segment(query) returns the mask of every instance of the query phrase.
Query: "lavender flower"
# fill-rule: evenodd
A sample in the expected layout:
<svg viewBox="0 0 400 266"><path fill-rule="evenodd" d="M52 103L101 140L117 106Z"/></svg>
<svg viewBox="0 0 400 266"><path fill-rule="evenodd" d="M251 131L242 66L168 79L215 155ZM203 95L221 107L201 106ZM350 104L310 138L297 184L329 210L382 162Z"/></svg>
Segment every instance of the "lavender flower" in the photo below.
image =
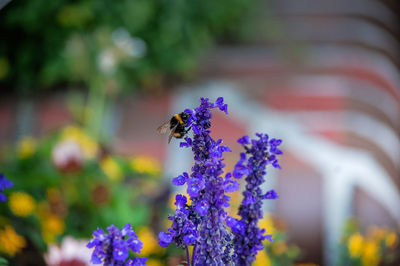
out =
<svg viewBox="0 0 400 266"><path fill-rule="evenodd" d="M265 168L269 164L276 168L281 168L275 156L283 153L277 148L281 144L281 140L273 139L269 140L268 135L256 133L258 139L251 140L246 136L237 141L244 147L246 152L241 154L240 159L236 165L233 172L235 178L240 178L244 175L247 175L246 179L246 190L243 192L244 198L239 209L240 220L230 217L226 219L227 225L230 226L234 235L234 241L235 251L237 256L235 262L238 265L251 265L255 259L258 251L263 249L262 241L265 239L272 241L271 235L265 235L265 229L260 229L257 224L259 219L261 219L263 215L261 208L263 199L274 199L278 198L277 193L273 190L263 193L260 187L265 181L264 177L266 173Z"/></svg>
<svg viewBox="0 0 400 266"><path fill-rule="evenodd" d="M13 183L9 180L1 173L0 174L0 202L4 202L8 199L7 198L2 192L3 192L5 188L11 188L13 185Z"/></svg>
<svg viewBox="0 0 400 266"><path fill-rule="evenodd" d="M162 232L159 233L159 244L163 247L167 247L172 241L179 247L185 248L189 245L193 244L197 237L196 228L192 221L189 218L190 214L194 212L186 205L188 199L184 196L179 194L176 196L176 200L175 204L177 207L175 215L169 215L168 219L173 222L171 228L168 229L168 233Z"/></svg>
<svg viewBox="0 0 400 266"><path fill-rule="evenodd" d="M91 260L92 263L97 264L103 263L103 265L112 266L128 265L133 266L141 266L146 264L146 258L137 258L126 260L129 255L129 249L136 253L140 253L143 245L133 230L131 230L131 225L127 224L120 231L116 226L112 225L107 228L108 234L105 234L102 229L98 229L93 232L93 237L87 245L88 248L94 248Z"/></svg>
<svg viewBox="0 0 400 266"><path fill-rule="evenodd" d="M173 240L178 246L187 245L194 245L192 260L192 265L228 265L233 263L233 236L227 229L224 223L227 214L223 208L229 206L229 197L224 194L227 192L232 192L239 188L237 181L231 178L230 173L222 177L224 165L222 157L223 152L231 151L228 147L221 145L222 140L215 141L210 135L211 120L212 116L210 109L217 108L227 113L227 107L221 96L215 103L211 103L208 98L201 98L201 103L198 108L185 110L190 116L186 123L187 127L192 126L194 134L193 138L186 137L184 142L179 145L182 147L191 147L194 154L195 164L192 168L192 172L190 176L186 173L178 177L173 180L174 185L182 185L187 184L187 191L192 201L192 205L183 210L178 208L174 218L183 216L184 222L184 227L177 230L174 225L169 229L169 233L160 233L159 240L161 245L171 242L171 235ZM187 229L190 233L190 242L182 240L182 233L183 229ZM181 214L185 211L185 215Z"/></svg>

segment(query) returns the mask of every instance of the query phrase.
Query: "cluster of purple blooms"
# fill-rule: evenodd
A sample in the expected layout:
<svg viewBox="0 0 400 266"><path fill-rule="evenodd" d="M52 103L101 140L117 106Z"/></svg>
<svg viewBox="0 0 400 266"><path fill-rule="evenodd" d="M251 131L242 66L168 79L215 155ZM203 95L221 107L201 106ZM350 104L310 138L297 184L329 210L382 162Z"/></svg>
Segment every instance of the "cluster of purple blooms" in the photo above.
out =
<svg viewBox="0 0 400 266"><path fill-rule="evenodd" d="M192 204L188 205L188 199L183 195L178 194L175 201L176 209L175 214L168 217L172 224L168 231L159 233L159 245L166 248L170 243L174 243L179 247L186 249L187 261L188 265L198 266L209 265L251 265L259 250L263 249L262 240L267 239L272 241L271 235L265 235L265 229L260 229L257 224L262 217L262 199L275 199L279 197L274 190L263 193L260 186L264 183L265 169L268 164L280 169L276 156L283 153L277 148L281 144L281 140L271 139L265 134L257 134L258 140L253 140L246 136L237 141L246 149L241 155L232 173L228 173L223 176L224 170L223 153L232 151L226 146L222 145L222 139L216 141L210 136L211 118L211 109L216 108L227 113L227 107L221 96L215 103L209 102L208 98L201 98L201 103L198 108L184 110L190 116L186 122L186 128L193 127L193 138L187 137L179 146L193 149L195 163L190 174L185 172L173 179L172 183L177 186L187 185L187 193L190 197ZM122 265L128 256L128 248L139 254L141 247L141 243L127 225L120 231L113 226L109 227L107 236L100 228L93 233L94 237L88 245L89 248L95 247L91 262L98 263L104 262L104 265ZM229 206L230 197L225 194L239 190L239 183L234 179L239 179L245 176L246 186L243 193L244 198L239 210L240 220L228 216L225 208ZM145 258L137 258L129 261L127 265L144 265ZM193 246L192 257L189 256L189 246ZM129 235L129 239L124 240L125 235Z"/></svg>
<svg viewBox="0 0 400 266"><path fill-rule="evenodd" d="M87 245L88 248L94 248L91 260L92 264L101 264L109 266L141 266L146 264L147 258L142 258L136 257L136 258L127 260L130 250L139 254L143 246L143 244L132 229L130 224L126 224L120 231L116 226L112 225L107 228L108 234L104 233L103 229L98 229L93 232L93 237Z"/></svg>
<svg viewBox="0 0 400 266"><path fill-rule="evenodd" d="M211 108L218 108L227 114L227 106L220 97L215 103L209 102L208 98L202 98L200 106L193 110L189 109L184 111L190 115L186 127L192 126L194 134L193 139L186 136L185 141L180 144L181 147L187 147L191 148L194 154L195 163L191 174L185 173L173 179L173 184L177 186L187 184L187 193L192 201L192 205L185 208L185 215L182 215L182 208L177 208L175 215L172 217L174 221L171 228L169 228L167 233L161 232L159 235L159 241L160 245L165 246L172 242L187 249L189 245L194 245L191 261L191 265L227 265L232 264L234 255L232 242L233 236L224 223L227 214L224 208L228 206L230 198L224 193L228 192L232 192L238 189L239 185L229 174L222 177L225 165L222 158L223 152L230 151L228 147L222 145L222 140L215 141L210 135L211 119ZM190 264L190 257L186 258ZM179 218L179 224L175 221Z"/></svg>
<svg viewBox="0 0 400 266"><path fill-rule="evenodd" d="M184 147L190 147L194 154L195 163L191 174L185 173L173 179L173 184L179 186L187 184L187 192L193 202L189 207L186 203L186 198L181 195L177 195L177 211L169 217L173 222L167 233L163 232L159 233L159 242L161 246L166 246L172 241L178 246L188 249L190 245L194 246L191 260L187 257L189 264L194 265L250 265L255 259L257 252L263 248L262 241L266 239L272 240L270 235L265 235L265 231L257 226L258 220L263 217L261 208L263 199L275 199L279 196L272 190L263 194L260 186L264 181L266 164L271 164L276 168L280 168L276 156L282 154L278 147L282 140L270 139L264 134L257 134L259 140L252 140L246 136L238 140L245 148L245 153L241 153L240 159L236 165L233 172L222 176L225 165L222 158L223 152L230 152L229 148L222 145L222 140L215 141L210 135L211 120L212 115L210 109L217 108L227 113L227 106L220 97L215 103L210 103L207 98L202 98L200 106L193 110L185 110L190 116L187 122L187 127L192 126L194 134L193 139L188 137L179 146ZM227 216L225 208L229 206L230 197L225 194L239 189L239 183L234 179L239 179L246 175L246 188L243 193L244 199L239 210L240 220ZM226 228L225 223L231 228L231 232Z"/></svg>
<svg viewBox="0 0 400 266"><path fill-rule="evenodd" d="M276 168L280 169L276 156L282 154L282 151L277 147L281 144L281 140L275 139L269 139L268 135L257 133L257 140L245 136L237 141L244 147L246 152L240 154L240 159L235 166L233 173L235 178L240 178L245 175L246 187L243 193L244 197L238 213L241 218L240 221L231 217L227 220L227 224L231 227L234 235L234 242L236 257L236 265L250 265L255 259L257 252L263 249L263 240L267 239L272 241L271 235L265 235L265 230L258 227L258 220L263 217L262 206L263 199L274 199L278 198L278 194L273 189L263 194L261 186L265 181L264 177L266 174L266 165L271 164Z"/></svg>
<svg viewBox="0 0 400 266"><path fill-rule="evenodd" d="M13 183L9 180L1 173L0 174L0 202L5 202L7 199L8 198L4 195L3 191L7 188L7 189L12 187L13 185Z"/></svg>

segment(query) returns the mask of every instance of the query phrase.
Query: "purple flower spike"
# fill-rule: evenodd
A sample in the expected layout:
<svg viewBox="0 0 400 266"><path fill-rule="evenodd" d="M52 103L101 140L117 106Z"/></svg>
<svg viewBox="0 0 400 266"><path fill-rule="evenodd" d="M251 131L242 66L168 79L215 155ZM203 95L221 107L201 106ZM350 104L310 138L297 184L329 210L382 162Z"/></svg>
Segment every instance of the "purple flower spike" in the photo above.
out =
<svg viewBox="0 0 400 266"><path fill-rule="evenodd" d="M222 140L215 141L210 135L211 120L212 116L211 109L216 108L227 113L227 106L221 96L215 103L210 102L208 98L201 98L200 106L192 110L184 110L189 116L185 126L191 126L193 131L193 138L187 139L181 143L181 147L191 147L194 154L194 165L188 179L185 178L187 186L187 192L192 202L192 205L177 209L174 215L170 215L169 219L173 222L171 228L167 231L172 235L172 240L177 246L185 248L189 245L195 246L193 250L191 265L195 266L208 265L232 265L233 261L233 236L228 230L224 223L226 215L224 208L229 205L229 198L224 193L237 189L237 182L228 178L231 176L222 177L224 165L222 157L224 153L232 151L222 144ZM184 184L184 178L179 176L174 180L174 184Z"/></svg>
<svg viewBox="0 0 400 266"><path fill-rule="evenodd" d="M282 154L282 151L277 148L283 141L276 139L269 139L268 135L257 133L258 139L251 139L245 136L237 141L242 144L246 152L241 154L240 159L236 165L233 174L236 178L246 175L246 189L243 193L244 198L238 212L242 220L232 220L226 223L232 228L234 235L234 243L236 255L235 263L238 265L250 266L254 261L259 250L263 249L262 241L265 239L272 240L271 235L265 235L265 229L260 229L257 225L257 221L262 218L263 214L261 209L262 205L262 200L267 199L275 199L279 197L277 193L272 189L263 195L261 188L261 184L265 182L264 178L266 166L269 164L276 168L280 168L276 156Z"/></svg>
<svg viewBox="0 0 400 266"><path fill-rule="evenodd" d="M106 234L102 229L98 229L93 232L93 237L87 245L88 248L94 248L92 255L91 262L94 264L99 264L116 266L123 265L125 261L129 255L129 250L132 250L133 252L140 253L143 245L141 241L137 237L134 231L131 230L131 224L126 224L121 231L116 226L112 225L107 228L108 233ZM143 264L128 264L137 261L134 258L133 262L128 261L126 265L145 265Z"/></svg>

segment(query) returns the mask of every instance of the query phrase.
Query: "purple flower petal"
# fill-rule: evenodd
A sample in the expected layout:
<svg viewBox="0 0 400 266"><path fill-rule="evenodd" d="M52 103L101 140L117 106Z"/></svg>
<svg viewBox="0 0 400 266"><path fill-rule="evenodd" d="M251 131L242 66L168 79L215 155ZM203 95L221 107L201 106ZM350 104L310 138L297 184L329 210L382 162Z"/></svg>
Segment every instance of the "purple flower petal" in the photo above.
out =
<svg viewBox="0 0 400 266"><path fill-rule="evenodd" d="M275 199L279 198L279 195L273 190L271 190L267 192L263 197L265 199Z"/></svg>
<svg viewBox="0 0 400 266"><path fill-rule="evenodd" d="M172 235L170 233L160 232L158 237L159 241L159 245L163 247L167 247L172 240Z"/></svg>
<svg viewBox="0 0 400 266"><path fill-rule="evenodd" d="M13 185L14 184L3 175L5 174L0 173L0 191L2 191L6 188L11 188Z"/></svg>
<svg viewBox="0 0 400 266"><path fill-rule="evenodd" d="M129 254L128 253L128 247L124 245L124 241L122 240L118 241L114 241L114 245L113 256L115 260L122 261L126 260Z"/></svg>
<svg viewBox="0 0 400 266"><path fill-rule="evenodd" d="M176 186L180 186L185 184L188 178L187 179L185 175L180 175L177 177L173 178L172 183Z"/></svg>
<svg viewBox="0 0 400 266"><path fill-rule="evenodd" d="M209 207L209 203L207 201L203 200L201 201L197 204L195 208L197 212L201 215L205 215L207 212Z"/></svg>
<svg viewBox="0 0 400 266"><path fill-rule="evenodd" d="M177 193L175 200L176 198L175 204L177 207L178 208L184 208L186 203L187 203L187 199L184 195L178 194Z"/></svg>
<svg viewBox="0 0 400 266"><path fill-rule="evenodd" d="M239 138L237 142L243 145L250 144L250 138L248 136L244 136L241 138Z"/></svg>
<svg viewBox="0 0 400 266"><path fill-rule="evenodd" d="M226 179L224 183L225 192L230 193L235 191L239 189L239 184L236 180L230 179Z"/></svg>
<svg viewBox="0 0 400 266"><path fill-rule="evenodd" d="M196 240L196 237L194 235L190 234L186 235L183 238L184 242L188 245L192 245Z"/></svg>
<svg viewBox="0 0 400 266"><path fill-rule="evenodd" d="M128 260L126 264L124 265L127 266L142 266L146 265L147 259L148 258L141 258L138 257Z"/></svg>

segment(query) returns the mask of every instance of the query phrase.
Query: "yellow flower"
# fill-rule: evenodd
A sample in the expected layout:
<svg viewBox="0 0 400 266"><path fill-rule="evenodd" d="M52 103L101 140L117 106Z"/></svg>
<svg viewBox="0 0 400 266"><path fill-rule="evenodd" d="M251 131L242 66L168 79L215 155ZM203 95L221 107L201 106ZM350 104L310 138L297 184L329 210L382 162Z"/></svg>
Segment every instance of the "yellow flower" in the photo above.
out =
<svg viewBox="0 0 400 266"><path fill-rule="evenodd" d="M26 242L24 238L16 233L14 229L11 226L7 225L4 230L0 230L0 251L10 255L11 256L13 256L23 248L26 246Z"/></svg>
<svg viewBox="0 0 400 266"><path fill-rule="evenodd" d="M159 163L155 158L147 156L140 156L132 159L130 164L132 169L137 172L142 174L159 175L161 172L161 167Z"/></svg>
<svg viewBox="0 0 400 266"><path fill-rule="evenodd" d="M35 139L31 137L26 137L17 143L17 152L20 159L24 159L30 157L35 153L36 149L37 143Z"/></svg>
<svg viewBox="0 0 400 266"><path fill-rule="evenodd" d="M112 180L116 181L121 179L123 175L123 174L118 164L112 157L108 156L100 162L100 166L104 173Z"/></svg>
<svg viewBox="0 0 400 266"><path fill-rule="evenodd" d="M47 213L47 214L41 217L43 239L48 243L54 242L54 237L63 233L65 229L65 225L64 221L57 216L53 214Z"/></svg>
<svg viewBox="0 0 400 266"><path fill-rule="evenodd" d="M162 266L165 264L160 261L156 259L148 259L146 262L146 266Z"/></svg>
<svg viewBox="0 0 400 266"><path fill-rule="evenodd" d="M386 246L390 248L394 248L397 242L398 241L397 236L395 232L391 232L386 236L385 241Z"/></svg>
<svg viewBox="0 0 400 266"><path fill-rule="evenodd" d="M259 251L256 257L256 259L253 264L253 266L271 266L271 261L268 255L265 250L260 250L262 251Z"/></svg>
<svg viewBox="0 0 400 266"><path fill-rule="evenodd" d="M81 128L74 126L69 126L65 128L64 129L61 136L61 141L68 140L73 140L77 142L80 146L86 158L93 158L97 155L98 151L98 144L92 138L85 134L83 130Z"/></svg>
<svg viewBox="0 0 400 266"><path fill-rule="evenodd" d="M34 210L36 206L36 203L33 197L26 193L22 192L12 192L9 198L9 202L8 202L10 209L15 215L23 217L29 216Z"/></svg>
<svg viewBox="0 0 400 266"><path fill-rule="evenodd" d="M380 257L379 248L376 242L372 241L366 241L362 254L362 265L365 266L373 266L378 265L380 261Z"/></svg>
<svg viewBox="0 0 400 266"><path fill-rule="evenodd" d="M158 240L156 239L153 231L148 227L143 227L138 230L138 237L143 243L143 247L140 254L143 256L147 256L150 254L156 253L162 250L158 244Z"/></svg>
<svg viewBox="0 0 400 266"><path fill-rule="evenodd" d="M358 233L354 234L348 239L348 246L350 257L355 258L356 258L360 257L363 249L364 241L363 236Z"/></svg>

